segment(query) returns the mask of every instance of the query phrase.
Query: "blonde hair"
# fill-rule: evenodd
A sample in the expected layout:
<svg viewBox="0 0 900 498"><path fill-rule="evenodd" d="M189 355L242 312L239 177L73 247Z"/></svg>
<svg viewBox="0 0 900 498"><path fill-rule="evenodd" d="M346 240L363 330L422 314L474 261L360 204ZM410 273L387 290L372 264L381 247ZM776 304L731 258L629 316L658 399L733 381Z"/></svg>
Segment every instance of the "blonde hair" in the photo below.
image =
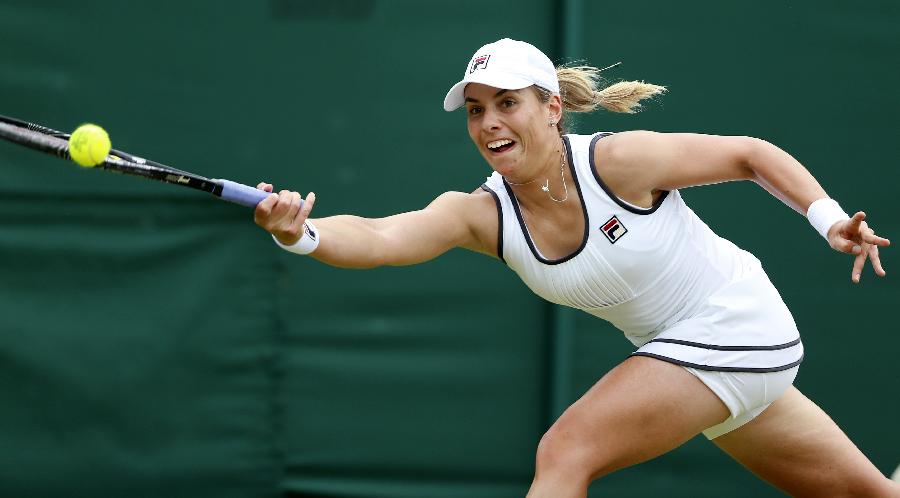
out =
<svg viewBox="0 0 900 498"><path fill-rule="evenodd" d="M563 106L563 116L566 111L580 113L591 112L602 106L609 111L621 113L634 113L640 110L642 100L663 94L667 91L666 87L647 83L640 81L623 81L598 89L602 82L600 75L601 70L595 67L581 65L577 66L557 66L557 75L560 87L560 96ZM546 103L552 94L547 90L541 87L535 86L541 101ZM561 119L557 126L561 132L563 128Z"/></svg>

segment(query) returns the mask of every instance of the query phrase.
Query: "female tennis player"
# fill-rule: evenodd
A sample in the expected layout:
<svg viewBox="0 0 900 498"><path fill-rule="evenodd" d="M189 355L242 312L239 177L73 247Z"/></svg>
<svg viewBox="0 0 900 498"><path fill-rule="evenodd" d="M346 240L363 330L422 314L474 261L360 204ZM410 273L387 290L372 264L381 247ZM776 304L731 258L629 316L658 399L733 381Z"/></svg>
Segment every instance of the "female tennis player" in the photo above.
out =
<svg viewBox="0 0 900 498"><path fill-rule="evenodd" d="M723 450L766 481L794 496L900 496L899 486L883 476L821 409L792 386L804 350L791 315L755 257L714 234L685 204L677 189L734 180L752 180L808 219L834 249L855 256L850 279L857 284L866 259L884 277L878 250L890 244L867 225L863 211L849 217L800 163L780 149L758 138L656 133L645 131L583 135L562 134L565 112L586 112L601 106L617 112L634 112L642 99L664 92L664 87L628 81L598 91L595 67L556 68L540 50L524 42L505 39L480 47L443 102L447 112L465 106L470 138L494 172L474 193L445 192L423 209L374 220L347 215L309 219L316 197L311 192L301 206L301 194L284 190L265 199L255 210L255 220L284 248L335 266L360 268L416 264L458 246L501 259L537 294L553 302L584 310L617 326L639 349L605 375L555 422L538 444L535 476L527 497L557 498L586 497L589 484L601 476L667 452L702 432ZM271 192L270 183L258 187Z"/></svg>

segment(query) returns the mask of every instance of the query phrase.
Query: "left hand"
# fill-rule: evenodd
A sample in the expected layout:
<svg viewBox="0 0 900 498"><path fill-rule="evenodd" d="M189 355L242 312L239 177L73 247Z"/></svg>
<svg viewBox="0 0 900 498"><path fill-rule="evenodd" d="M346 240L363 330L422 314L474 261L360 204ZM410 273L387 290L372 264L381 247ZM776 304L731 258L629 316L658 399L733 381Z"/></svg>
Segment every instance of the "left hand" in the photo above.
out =
<svg viewBox="0 0 900 498"><path fill-rule="evenodd" d="M861 211L855 213L850 219L836 223L828 230L828 242L833 249L842 252L856 255L852 270L851 277L852 283L859 283L862 270L866 260L870 258L875 274L883 278L886 274L880 262L878 246L885 247L890 245L890 240L877 236L865 221L866 214Z"/></svg>

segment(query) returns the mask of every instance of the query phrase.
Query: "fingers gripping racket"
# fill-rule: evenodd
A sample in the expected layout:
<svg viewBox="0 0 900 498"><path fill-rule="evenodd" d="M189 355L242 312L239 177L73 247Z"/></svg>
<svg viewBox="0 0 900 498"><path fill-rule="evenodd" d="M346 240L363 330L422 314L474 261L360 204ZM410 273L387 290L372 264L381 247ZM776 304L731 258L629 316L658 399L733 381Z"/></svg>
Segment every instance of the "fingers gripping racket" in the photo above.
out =
<svg viewBox="0 0 900 498"><path fill-rule="evenodd" d="M105 170L142 177L207 192L228 201L248 207L254 207L270 193L246 185L223 179L211 179L136 156L120 150L112 149L104 161L95 167ZM0 115L0 138L65 159L71 159L68 141L70 135L50 128Z"/></svg>

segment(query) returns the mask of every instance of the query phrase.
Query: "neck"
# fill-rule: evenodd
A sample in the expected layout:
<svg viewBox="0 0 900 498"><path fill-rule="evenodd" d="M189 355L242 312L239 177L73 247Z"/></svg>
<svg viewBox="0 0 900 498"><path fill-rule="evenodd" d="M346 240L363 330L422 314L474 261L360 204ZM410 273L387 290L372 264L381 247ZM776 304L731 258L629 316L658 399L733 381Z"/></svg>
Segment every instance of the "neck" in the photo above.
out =
<svg viewBox="0 0 900 498"><path fill-rule="evenodd" d="M526 204L554 205L565 203L569 196L569 187L575 187L570 180L571 172L567 165L566 149L562 137L557 136L555 146L548 147L539 160L540 168L534 176L524 181L518 182L511 179L506 179L506 183L510 184L520 201L525 201Z"/></svg>

